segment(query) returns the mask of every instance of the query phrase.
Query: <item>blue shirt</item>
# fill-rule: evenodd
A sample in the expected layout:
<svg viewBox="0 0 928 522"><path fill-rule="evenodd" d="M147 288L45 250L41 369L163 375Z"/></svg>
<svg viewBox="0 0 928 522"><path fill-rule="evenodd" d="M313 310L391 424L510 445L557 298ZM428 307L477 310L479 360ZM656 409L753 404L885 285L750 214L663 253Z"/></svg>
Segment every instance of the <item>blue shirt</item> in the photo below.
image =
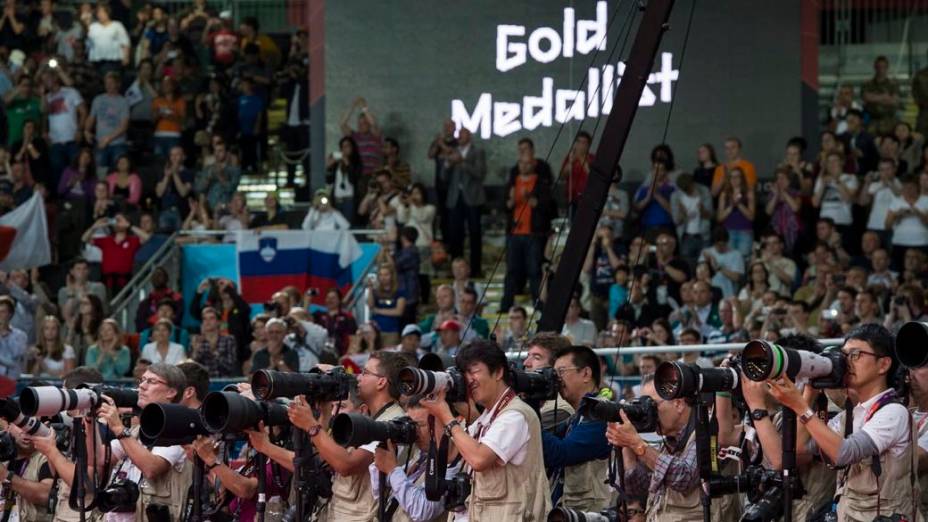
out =
<svg viewBox="0 0 928 522"><path fill-rule="evenodd" d="M238 99L238 120L241 133L244 136L254 136L256 123L264 109L264 101L259 95L241 95Z"/></svg>
<svg viewBox="0 0 928 522"><path fill-rule="evenodd" d="M596 421L575 414L569 421L566 435L562 439L547 431L542 431L544 463L551 477L558 476L555 486L552 492L552 503L556 505L563 493L564 467L580 465L593 460L608 458L611 449L605 436L606 422ZM595 397L594 393L586 396Z"/></svg>
<svg viewBox="0 0 928 522"><path fill-rule="evenodd" d="M389 316L378 314L372 314L371 318L379 326L381 333L398 333L400 330L400 317ZM391 296L383 297L375 293L374 298L374 308L392 308L396 307L398 299L407 297L404 291L400 289Z"/></svg>
<svg viewBox="0 0 928 522"><path fill-rule="evenodd" d="M0 334L0 373L11 379L18 379L22 372L27 345L27 337L24 332L14 327L10 327L11 331L6 334Z"/></svg>
<svg viewBox="0 0 928 522"><path fill-rule="evenodd" d="M674 222L672 217L653 197L640 213L641 217L640 220L641 224L644 229L662 226L674 227ZM672 194L675 189L673 185L669 183L664 183L655 191L669 202ZM638 202L645 199L650 188L650 184L645 182L638 190L635 195L635 201Z"/></svg>

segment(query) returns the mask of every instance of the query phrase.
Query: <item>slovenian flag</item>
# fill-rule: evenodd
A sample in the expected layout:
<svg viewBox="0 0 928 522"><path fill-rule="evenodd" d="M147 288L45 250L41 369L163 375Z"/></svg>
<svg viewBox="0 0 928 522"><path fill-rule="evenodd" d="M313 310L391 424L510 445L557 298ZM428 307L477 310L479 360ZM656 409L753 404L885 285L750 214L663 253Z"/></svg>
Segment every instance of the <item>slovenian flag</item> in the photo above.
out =
<svg viewBox="0 0 928 522"><path fill-rule="evenodd" d="M236 243L241 296L249 303L264 303L271 299L272 294L287 286L294 286L304 292L311 288L319 289L318 302L322 301L325 291L332 287L337 287L344 292L349 288L352 282L351 264L361 256L361 249L352 234L346 231L275 230L271 231L237 231Z"/></svg>

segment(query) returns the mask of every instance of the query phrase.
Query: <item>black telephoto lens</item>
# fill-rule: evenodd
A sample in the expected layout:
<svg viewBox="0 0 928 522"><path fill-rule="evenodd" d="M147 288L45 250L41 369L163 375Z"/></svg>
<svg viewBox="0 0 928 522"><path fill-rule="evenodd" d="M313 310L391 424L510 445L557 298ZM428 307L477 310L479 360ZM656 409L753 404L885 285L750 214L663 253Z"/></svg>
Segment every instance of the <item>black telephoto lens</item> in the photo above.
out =
<svg viewBox="0 0 928 522"><path fill-rule="evenodd" d="M195 440L198 436L210 434L202 419L200 411L177 404L157 403L149 403L142 411L140 417L140 438L147 442L160 446L189 444Z"/></svg>
<svg viewBox="0 0 928 522"><path fill-rule="evenodd" d="M895 343L895 353L900 363L907 368L919 368L928 365L928 323L912 321L904 324L899 330L896 336Z"/></svg>
<svg viewBox="0 0 928 522"><path fill-rule="evenodd" d="M91 388L98 396L105 395L113 400L116 407L121 408L138 408L138 389L121 388L105 385L96 385Z"/></svg>
<svg viewBox="0 0 928 522"><path fill-rule="evenodd" d="M200 410L205 424L208 430L214 433L239 433L246 430L256 429L262 421L266 426L276 426L289 424L289 420L286 406L277 402L267 401L254 401L235 392L211 392L205 397Z"/></svg>
<svg viewBox="0 0 928 522"><path fill-rule="evenodd" d="M657 368L654 379L657 392L663 399L691 398L702 392L736 391L739 387L739 379L737 371L731 368L701 368L695 364L689 364L678 362L663 362Z"/></svg>
<svg viewBox="0 0 928 522"><path fill-rule="evenodd" d="M510 367L512 378L512 387L514 391L522 396L524 400L533 401L546 401L556 399L560 388L560 383L556 373L552 368L546 368L534 371L527 371L516 368L514 361Z"/></svg>
<svg viewBox="0 0 928 522"><path fill-rule="evenodd" d="M280 398L292 398L299 395L305 395L309 401L316 402L338 401L347 399L350 388L355 381L353 376L349 375L341 368L336 368L327 373L316 372L304 373L282 372L271 370L260 370L253 375L251 384L253 392L258 399L265 400Z"/></svg>
<svg viewBox="0 0 928 522"><path fill-rule="evenodd" d="M332 436L336 443L344 447L360 447L375 441L383 442L389 440L397 444L411 444L416 441L418 434L417 424L408 417L403 417L387 421L376 421L364 415L355 413L341 413L334 418L332 426Z"/></svg>

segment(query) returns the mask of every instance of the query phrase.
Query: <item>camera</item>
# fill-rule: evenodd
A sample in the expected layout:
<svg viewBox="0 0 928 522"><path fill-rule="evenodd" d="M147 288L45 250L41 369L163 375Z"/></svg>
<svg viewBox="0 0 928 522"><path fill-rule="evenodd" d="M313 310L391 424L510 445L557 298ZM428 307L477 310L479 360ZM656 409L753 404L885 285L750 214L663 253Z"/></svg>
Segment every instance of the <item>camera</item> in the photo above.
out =
<svg viewBox="0 0 928 522"><path fill-rule="evenodd" d="M48 417L53 416L63 411L78 410L93 410L101 404L103 395L110 397L114 402L115 406L120 408L137 407L138 399L138 390L118 388L100 384L83 385L75 389L60 388L53 386L28 387L23 390L20 396L20 404L23 415L41 417Z"/></svg>
<svg viewBox="0 0 928 522"><path fill-rule="evenodd" d="M745 469L744 473L733 476L713 476L709 482L709 490L712 497L731 494L745 493L750 504L745 506L741 520L747 522L768 522L779 518L783 513L784 503L783 499L784 493L782 475L778 471L766 469L761 466L750 466ZM804 493L799 480L792 480L793 499L801 498Z"/></svg>
<svg viewBox="0 0 928 522"><path fill-rule="evenodd" d="M739 373L737 368L702 368L694 364L687 364L676 361L672 362L667 361L660 364L655 371L654 381L657 392L663 399L692 398L703 392L731 392L740 390Z"/></svg>
<svg viewBox="0 0 928 522"><path fill-rule="evenodd" d="M140 417L140 438L143 442L161 446L191 444L199 435L209 435L210 431L206 427L198 410L177 404L157 403L150 403L142 411Z"/></svg>
<svg viewBox="0 0 928 522"><path fill-rule="evenodd" d="M0 400L0 417L22 429L25 434L30 435L35 435L41 437L46 437L49 433L49 429L37 419L33 417L27 417L22 414L19 404L14 399L4 398Z"/></svg>
<svg viewBox="0 0 928 522"><path fill-rule="evenodd" d="M893 304L897 306L905 306L908 304L908 300L906 296L902 295L893 298Z"/></svg>
<svg viewBox="0 0 928 522"><path fill-rule="evenodd" d="M512 361L510 368L512 379L512 389L526 401L531 402L539 402L553 400L557 397L560 387L560 382L554 369L549 367L534 371L527 371L517 368Z"/></svg>
<svg viewBox="0 0 928 522"><path fill-rule="evenodd" d="M240 433L246 430L256 429L261 421L267 426L278 426L290 424L286 405L277 402L265 401L254 401L235 392L210 392L204 399L200 410L204 424L209 431L215 433Z"/></svg>
<svg viewBox="0 0 928 522"><path fill-rule="evenodd" d="M404 395L413 396L428 396L433 395L443 390L446 392L446 400L451 403L467 401L467 388L464 377L457 368L449 368L445 371L430 371L410 366L402 369L398 375L401 391Z"/></svg>
<svg viewBox="0 0 928 522"><path fill-rule="evenodd" d="M126 513L135 511L137 502L139 497L139 488L137 484L131 481L123 479L115 482L103 490L98 492L96 496L96 506L101 512L118 513Z"/></svg>
<svg viewBox="0 0 928 522"><path fill-rule="evenodd" d="M443 480L443 486L445 493L445 497L444 504L447 511L455 511L466 507L465 503L471 492L471 484L469 474L462 472L458 472L450 479Z"/></svg>
<svg viewBox="0 0 928 522"><path fill-rule="evenodd" d="M919 368L928 365L928 323L911 321L904 324L899 330L896 336L895 341L894 350L899 361L905 368Z"/></svg>
<svg viewBox="0 0 928 522"><path fill-rule="evenodd" d="M323 402L344 400L348 397L349 391L356 381L354 377L346 373L343 368L333 368L330 372L312 371L308 373L300 373L282 372L271 370L260 370L253 375L251 383L253 393L258 399L267 400L278 398L292 398L298 395L305 395L311 401Z"/></svg>
<svg viewBox="0 0 928 522"><path fill-rule="evenodd" d="M794 381L801 380L809 380L814 387L819 388L842 387L847 367L845 355L839 350L826 350L821 354L800 350L794 350L761 340L754 340L746 344L741 357L743 373L748 378L754 381L761 381L777 378L784 375Z"/></svg>
<svg viewBox="0 0 928 522"><path fill-rule="evenodd" d="M615 509L608 509L598 513L594 512L585 512L563 506L554 508L548 515L547 522L616 522L618 519L617 513Z"/></svg>
<svg viewBox="0 0 928 522"><path fill-rule="evenodd" d="M359 447L375 441L383 442L390 440L397 444L411 445L418 439L418 425L408 416L386 421L376 421L364 415L355 413L340 413L333 419L332 428L332 438L340 445L344 447Z"/></svg>
<svg viewBox="0 0 928 522"><path fill-rule="evenodd" d="M18 453L18 448L15 440L9 432L0 432L0 462L10 462L14 460Z"/></svg>
<svg viewBox="0 0 928 522"><path fill-rule="evenodd" d="M643 396L632 400L619 403L606 399L591 397L582 397L578 410L581 416L604 422L623 422L620 412L624 410L632 424L638 432L648 433L657 431L658 424L657 404L648 396Z"/></svg>

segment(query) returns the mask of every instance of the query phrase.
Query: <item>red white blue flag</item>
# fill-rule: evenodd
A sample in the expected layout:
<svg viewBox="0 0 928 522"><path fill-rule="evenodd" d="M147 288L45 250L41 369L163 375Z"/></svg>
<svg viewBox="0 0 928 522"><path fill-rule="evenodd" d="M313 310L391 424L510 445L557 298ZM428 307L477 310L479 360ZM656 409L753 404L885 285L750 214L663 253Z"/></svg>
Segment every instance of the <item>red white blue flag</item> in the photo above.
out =
<svg viewBox="0 0 928 522"><path fill-rule="evenodd" d="M346 231L330 231L276 230L272 231L239 231L236 238L238 269L242 297L249 303L263 303L269 301L273 293L286 286L294 286L303 292L311 288L319 289L319 301L330 287L338 287L344 293L352 283L351 264L361 256L361 248L351 233Z"/></svg>

